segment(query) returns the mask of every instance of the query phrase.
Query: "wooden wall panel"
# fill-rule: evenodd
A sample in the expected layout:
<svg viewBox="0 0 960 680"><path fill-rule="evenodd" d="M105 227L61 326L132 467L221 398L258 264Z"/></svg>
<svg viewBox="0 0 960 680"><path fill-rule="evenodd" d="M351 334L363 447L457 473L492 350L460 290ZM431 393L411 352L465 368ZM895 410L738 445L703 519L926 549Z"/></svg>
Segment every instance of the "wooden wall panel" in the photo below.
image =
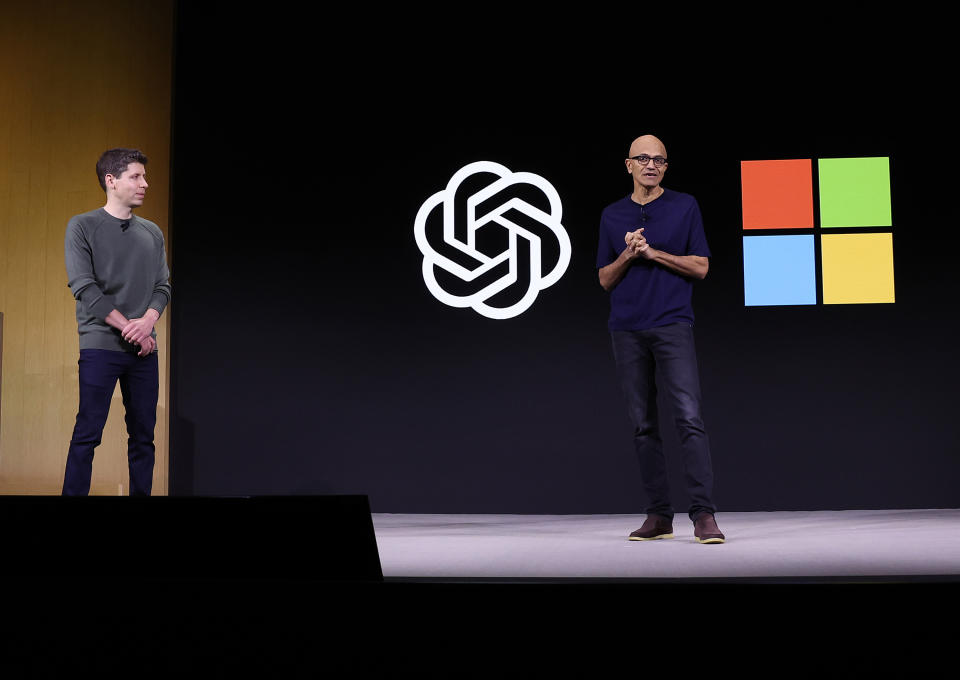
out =
<svg viewBox="0 0 960 680"><path fill-rule="evenodd" d="M138 214L157 223L165 231L169 256L169 188L173 23L173 0L150 2L71 2L67 0L5 2L0 10L0 311L4 316L3 350L0 354L0 493L59 493L78 400L77 372L78 342L73 299L67 285L62 246L66 224L70 216L102 206L105 201L93 168L101 151L120 146L141 148L148 157L148 198ZM95 456L92 494L127 493L126 438L120 394L117 388L103 440ZM160 353L161 387L156 435L155 493L166 493L168 464L168 314L164 314L157 327Z"/></svg>

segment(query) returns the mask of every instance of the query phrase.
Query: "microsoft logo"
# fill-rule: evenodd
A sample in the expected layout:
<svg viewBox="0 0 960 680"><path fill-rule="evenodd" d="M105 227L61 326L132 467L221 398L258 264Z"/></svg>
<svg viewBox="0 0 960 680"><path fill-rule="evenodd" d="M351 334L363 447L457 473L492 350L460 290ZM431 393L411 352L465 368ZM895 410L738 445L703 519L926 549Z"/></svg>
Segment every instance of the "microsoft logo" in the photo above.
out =
<svg viewBox="0 0 960 680"><path fill-rule="evenodd" d="M814 191L813 159L741 161L743 222L744 292L745 306L838 304L891 303L895 302L889 167L889 157L823 158L817 160L818 191ZM815 225L815 207L818 207L819 229Z"/></svg>

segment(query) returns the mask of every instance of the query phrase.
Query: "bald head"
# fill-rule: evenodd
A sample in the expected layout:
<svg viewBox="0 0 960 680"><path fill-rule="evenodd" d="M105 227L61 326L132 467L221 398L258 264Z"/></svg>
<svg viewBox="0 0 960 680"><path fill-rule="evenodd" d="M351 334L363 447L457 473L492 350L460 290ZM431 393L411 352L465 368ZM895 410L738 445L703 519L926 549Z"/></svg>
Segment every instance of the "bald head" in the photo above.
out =
<svg viewBox="0 0 960 680"><path fill-rule="evenodd" d="M628 156L629 157L645 154L653 156L658 155L667 157L667 153L664 145L658 138L652 135L643 135L634 140L630 146Z"/></svg>
<svg viewBox="0 0 960 680"><path fill-rule="evenodd" d="M652 135L644 135L634 140L630 146L628 156L625 160L627 172L632 175L634 184L634 200L642 204L647 200L651 200L661 194L663 190L660 184L668 167L666 162L667 154L665 147L659 139ZM645 163L639 160L634 160L638 157L647 159Z"/></svg>

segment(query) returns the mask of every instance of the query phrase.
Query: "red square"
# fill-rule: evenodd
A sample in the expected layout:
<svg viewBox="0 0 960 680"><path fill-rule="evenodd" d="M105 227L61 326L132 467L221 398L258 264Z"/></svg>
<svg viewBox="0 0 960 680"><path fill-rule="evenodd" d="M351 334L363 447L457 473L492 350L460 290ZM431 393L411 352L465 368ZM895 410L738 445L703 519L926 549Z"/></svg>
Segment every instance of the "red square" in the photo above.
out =
<svg viewBox="0 0 960 680"><path fill-rule="evenodd" d="M793 159L791 160L741 161L743 229L810 229L814 228L813 207L812 159Z"/></svg>

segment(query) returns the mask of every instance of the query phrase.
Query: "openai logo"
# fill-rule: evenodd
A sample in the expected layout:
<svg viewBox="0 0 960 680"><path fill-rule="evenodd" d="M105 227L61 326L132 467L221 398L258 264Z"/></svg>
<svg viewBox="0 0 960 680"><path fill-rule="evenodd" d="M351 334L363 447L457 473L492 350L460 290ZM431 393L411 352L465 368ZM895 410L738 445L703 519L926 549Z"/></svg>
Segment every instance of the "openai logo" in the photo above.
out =
<svg viewBox="0 0 960 680"><path fill-rule="evenodd" d="M557 190L544 178L528 172L513 172L499 163L480 161L466 165L453 175L445 188L429 197L418 211L414 227L416 242L423 255L422 272L427 288L436 299L452 307L469 308L490 319L508 319L519 315L531 306L540 292L557 282L567 270L571 255L570 238L561 223L562 207Z"/></svg>

